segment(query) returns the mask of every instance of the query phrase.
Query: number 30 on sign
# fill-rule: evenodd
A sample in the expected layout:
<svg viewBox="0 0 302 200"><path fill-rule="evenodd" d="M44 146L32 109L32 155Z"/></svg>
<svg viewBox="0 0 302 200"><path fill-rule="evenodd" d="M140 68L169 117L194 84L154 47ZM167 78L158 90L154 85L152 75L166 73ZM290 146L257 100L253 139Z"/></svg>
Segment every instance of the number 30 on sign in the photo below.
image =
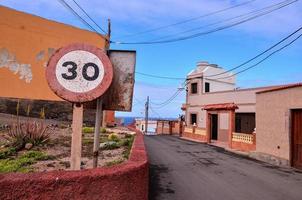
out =
<svg viewBox="0 0 302 200"><path fill-rule="evenodd" d="M46 71L46 78L51 89L60 97L71 102L83 102L90 101L99 97L108 89L112 81L113 75L113 71L111 63L104 51L93 46L85 44L73 44L59 49L50 59Z"/></svg>

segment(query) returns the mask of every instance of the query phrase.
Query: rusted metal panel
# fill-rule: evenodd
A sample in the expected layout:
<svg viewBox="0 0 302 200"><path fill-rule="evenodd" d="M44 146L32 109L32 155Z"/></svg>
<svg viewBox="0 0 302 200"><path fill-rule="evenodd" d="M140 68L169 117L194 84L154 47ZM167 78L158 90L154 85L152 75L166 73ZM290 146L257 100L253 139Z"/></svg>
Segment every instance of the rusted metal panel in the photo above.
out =
<svg viewBox="0 0 302 200"><path fill-rule="evenodd" d="M113 67L114 75L112 83L110 87L107 91L104 96L104 110L127 111L131 111L132 107L132 102L135 77L136 51L111 50L109 50L108 55Z"/></svg>

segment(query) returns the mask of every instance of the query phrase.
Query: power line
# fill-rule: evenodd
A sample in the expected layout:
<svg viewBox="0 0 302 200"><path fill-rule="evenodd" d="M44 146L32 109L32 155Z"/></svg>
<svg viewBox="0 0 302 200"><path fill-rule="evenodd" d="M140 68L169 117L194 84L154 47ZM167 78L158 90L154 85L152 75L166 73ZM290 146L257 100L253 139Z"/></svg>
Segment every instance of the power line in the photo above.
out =
<svg viewBox="0 0 302 200"><path fill-rule="evenodd" d="M250 0L236 5L224 8L219 10L195 17L190 18L185 20L170 24L161 26L143 31L132 34L127 35L124 37L122 38L126 38L135 36L143 34L160 30L175 26L187 23L193 21L203 18L207 17L223 12L248 4L252 3L253 2L257 0Z"/></svg>
<svg viewBox="0 0 302 200"><path fill-rule="evenodd" d="M149 41L133 42L126 42L110 41L111 43L118 44L157 44L168 43L186 40L206 35L213 33L230 28L241 24L252 20L257 18L268 14L275 11L299 1L299 0L289 1L285 1L283 2L289 2L279 6L276 8L250 17L232 24L215 28L208 31L198 33L187 36L166 40Z"/></svg>
<svg viewBox="0 0 302 200"><path fill-rule="evenodd" d="M138 74L149 77L157 78L161 79L165 79L178 80L183 80L186 78L174 77L160 76L159 75L149 74L136 71L135 73Z"/></svg>
<svg viewBox="0 0 302 200"><path fill-rule="evenodd" d="M173 95L163 102L161 103L155 103L151 102L151 104L157 105L159 106L154 108L158 109L162 108L164 107L172 102L183 90L179 89L178 89ZM185 82L185 85L182 87L186 87L186 86L188 83L189 82Z"/></svg>
<svg viewBox="0 0 302 200"><path fill-rule="evenodd" d="M72 0L83 13L97 26L102 32L106 34L106 32L102 27L98 25L92 17L90 17L90 15L80 6L76 0Z"/></svg>
<svg viewBox="0 0 302 200"><path fill-rule="evenodd" d="M152 112L156 114L159 118L163 118L157 113L159 112L157 112L153 109L151 105L149 107Z"/></svg>
<svg viewBox="0 0 302 200"><path fill-rule="evenodd" d="M203 77L206 77L204 78L217 76L228 73L245 65L261 56L268 52L274 48L288 39L294 35L298 32L302 30L302 27L301 27L295 31L278 42L264 51L250 59L239 65L228 70L224 72L211 75L205 76Z"/></svg>
<svg viewBox="0 0 302 200"><path fill-rule="evenodd" d="M188 83L186 80L184 83L183 81L184 86L182 86L182 88L179 88L177 89L175 93L173 93L173 95L166 100L161 103L156 103L152 102L150 103L156 105L160 106L167 103L168 102L172 99L174 99L182 90L183 87L184 88Z"/></svg>
<svg viewBox="0 0 302 200"><path fill-rule="evenodd" d="M212 23L197 27L183 31L179 32L175 34L161 37L157 38L157 40L163 39L179 35L186 33L191 32L202 29L204 28L213 26L219 24L234 20L235 19L239 18L246 19L243 17L247 17L251 15L256 13L260 13L262 11L267 10L271 8L276 7L276 6L284 4L287 0L276 4L270 5L266 7L260 8L262 9L257 9L250 12L238 15L234 17L229 18L217 21Z"/></svg>
<svg viewBox="0 0 302 200"><path fill-rule="evenodd" d="M109 40L100 33L92 26L82 17L64 0L58 0L62 5L70 11L71 11L71 13L79 19L80 19L81 22L85 25L91 30L98 34L99 35L103 38L107 40Z"/></svg>
<svg viewBox="0 0 302 200"><path fill-rule="evenodd" d="M160 109L168 105L172 102L173 102L173 100L184 90L180 90L176 95L164 104L158 107L154 107L157 109Z"/></svg>
<svg viewBox="0 0 302 200"><path fill-rule="evenodd" d="M237 66L230 69L224 72L219 73L211 75L205 76L203 77L205 78L217 76L225 74L230 72L243 66L260 57L274 48L288 39L297 33L302 30L302 27L301 27L296 30L281 40L264 51L262 52L250 59ZM158 78L178 79L182 79L180 78L174 77L156 76L158 75L144 74L147 76ZM225 79L226 77L221 77L221 78L212 79L212 80ZM227 77L230 77L234 76L234 74L232 75Z"/></svg>
<svg viewBox="0 0 302 200"><path fill-rule="evenodd" d="M211 80L213 80L224 79L229 78L241 73L242 73L251 69L257 66L263 62L276 53L284 49L292 44L299 39L302 35L302 32L301 34L297 36L297 37L287 44L278 49L274 51L264 58L255 64L251 66L236 73L229 76L213 79L209 79Z"/></svg>

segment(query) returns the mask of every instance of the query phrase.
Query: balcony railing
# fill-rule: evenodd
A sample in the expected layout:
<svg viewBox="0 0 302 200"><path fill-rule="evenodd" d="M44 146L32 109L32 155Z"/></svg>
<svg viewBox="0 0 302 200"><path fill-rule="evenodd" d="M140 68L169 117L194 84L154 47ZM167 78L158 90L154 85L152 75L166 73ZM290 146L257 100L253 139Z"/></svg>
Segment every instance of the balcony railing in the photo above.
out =
<svg viewBox="0 0 302 200"><path fill-rule="evenodd" d="M249 144L253 144L254 142L254 135L252 134L238 133L234 132L232 135L232 141L245 143Z"/></svg>

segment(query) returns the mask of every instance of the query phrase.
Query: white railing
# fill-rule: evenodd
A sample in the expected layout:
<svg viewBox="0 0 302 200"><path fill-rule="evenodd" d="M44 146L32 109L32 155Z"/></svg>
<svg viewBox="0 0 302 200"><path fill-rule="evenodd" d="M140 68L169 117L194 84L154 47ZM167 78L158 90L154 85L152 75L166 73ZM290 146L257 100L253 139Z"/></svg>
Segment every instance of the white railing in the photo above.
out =
<svg viewBox="0 0 302 200"><path fill-rule="evenodd" d="M254 139L253 136L254 138L253 134L238 133L234 132L233 131L232 137L232 141L239 142L247 143L249 144L253 144Z"/></svg>

